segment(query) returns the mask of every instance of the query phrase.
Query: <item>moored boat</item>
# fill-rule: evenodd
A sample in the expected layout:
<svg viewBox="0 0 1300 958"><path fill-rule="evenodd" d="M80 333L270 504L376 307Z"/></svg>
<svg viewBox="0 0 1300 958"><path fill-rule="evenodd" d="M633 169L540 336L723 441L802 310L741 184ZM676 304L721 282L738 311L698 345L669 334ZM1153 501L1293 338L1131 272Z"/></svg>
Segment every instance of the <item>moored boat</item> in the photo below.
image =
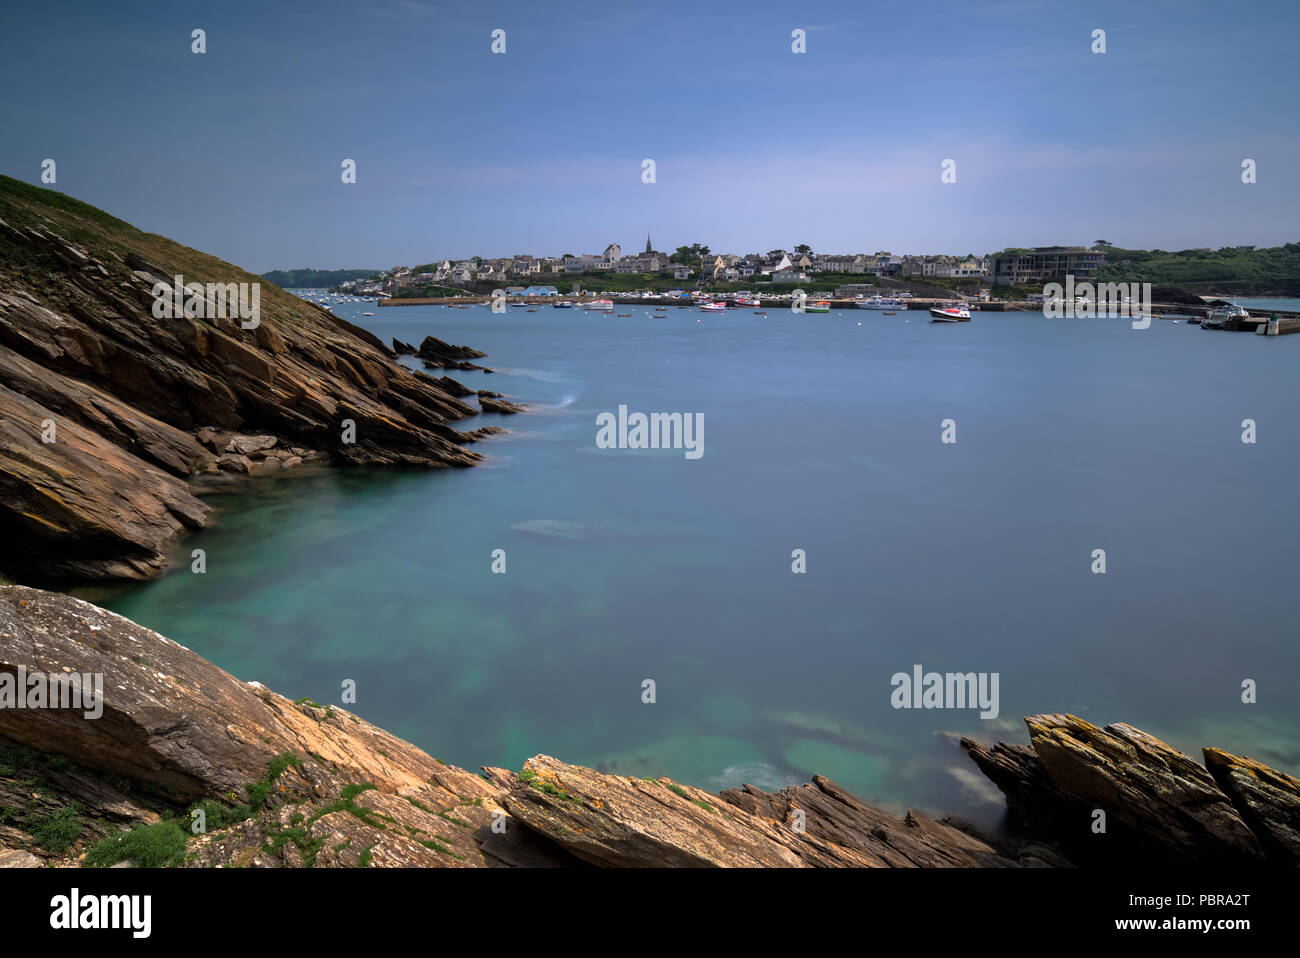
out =
<svg viewBox="0 0 1300 958"><path fill-rule="evenodd" d="M930 312L933 322L957 322L970 321L970 315L969 311L962 307L931 307Z"/></svg>
<svg viewBox="0 0 1300 958"><path fill-rule="evenodd" d="M859 309L882 310L893 310L906 309L906 305L903 300L896 298L883 297L878 295L874 295L866 299L858 302L855 307Z"/></svg>
<svg viewBox="0 0 1300 958"><path fill-rule="evenodd" d="M804 311L810 313L828 313L831 307L829 301L819 301L809 304L804 307Z"/></svg>
<svg viewBox="0 0 1300 958"><path fill-rule="evenodd" d="M552 304L552 308L563 309L573 308L573 303L568 301L560 301Z"/></svg>
<svg viewBox="0 0 1300 958"><path fill-rule="evenodd" d="M1248 310L1235 304L1224 304L1211 310L1201 323L1202 328L1223 328L1227 323L1251 318Z"/></svg>
<svg viewBox="0 0 1300 958"><path fill-rule="evenodd" d="M613 310L614 306L613 302L609 300L595 300L582 305L584 310L609 312Z"/></svg>
<svg viewBox="0 0 1300 958"><path fill-rule="evenodd" d="M727 306L725 302L715 302L711 303L703 303L698 306L701 311L716 312L722 312L726 310Z"/></svg>

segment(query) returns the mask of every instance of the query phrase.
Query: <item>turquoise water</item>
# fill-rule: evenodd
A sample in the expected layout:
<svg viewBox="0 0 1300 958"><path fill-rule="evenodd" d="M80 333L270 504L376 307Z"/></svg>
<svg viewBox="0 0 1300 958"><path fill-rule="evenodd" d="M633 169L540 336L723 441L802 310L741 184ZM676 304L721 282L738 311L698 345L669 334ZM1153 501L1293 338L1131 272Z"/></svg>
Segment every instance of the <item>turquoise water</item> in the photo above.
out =
<svg viewBox="0 0 1300 958"><path fill-rule="evenodd" d="M1020 715L1066 709L1098 723L1128 721L1189 751L1213 744L1300 772L1296 564L1297 499L1287 491L1300 466L1300 426L1293 414L1300 336L1269 339L1158 321L1142 332L1122 320L1048 320L1037 314L977 314L969 325L930 324L922 314L670 311L664 320L637 306L628 318L569 310L386 308L354 303L334 309L385 337L417 342L426 334L484 349L496 374L454 372L457 379L531 405L525 416L482 415L464 426L503 424L511 434L476 446L490 458L480 469L450 471L336 470L256 480L216 499L219 521L181 545L176 572L107 597L110 607L181 642L234 673L292 696L337 703L344 679L358 682L357 712L453 764L515 766L537 752L632 775L667 775L713 789L749 782L771 788L821 772L873 802L996 819L1001 801L956 747L955 734L1025 740ZM918 663L928 670L999 672L1001 717L987 722L971 711L892 709L890 677ZM595 417L622 404L634 411L703 413L705 455L690 461L678 450L597 450ZM192 575L185 557L195 546L207 550L208 573ZM807 574L791 574L792 549L807 550ZM940 420L956 420L957 443L940 443ZM1258 443L1241 443L1242 419L1257 420ZM1242 680L1258 682L1258 703L1241 703ZM1090 573L1095 548L1107 550L1107 574ZM506 549L507 573L492 574L492 550ZM642 680L655 680L657 702L642 703Z"/></svg>

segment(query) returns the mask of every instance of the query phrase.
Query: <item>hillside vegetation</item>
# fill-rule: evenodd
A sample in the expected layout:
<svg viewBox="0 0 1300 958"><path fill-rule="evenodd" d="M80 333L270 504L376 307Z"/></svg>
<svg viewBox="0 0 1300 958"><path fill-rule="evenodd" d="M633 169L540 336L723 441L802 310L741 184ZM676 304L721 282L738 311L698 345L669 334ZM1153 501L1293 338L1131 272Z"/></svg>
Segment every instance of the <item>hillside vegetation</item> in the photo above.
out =
<svg viewBox="0 0 1300 958"><path fill-rule="evenodd" d="M1191 249L1172 252L1161 250L1134 250L1108 246L1106 265L1098 274L1098 280L1109 282L1150 282L1154 284L1184 286L1197 285L1252 284L1261 288L1283 288L1300 284L1300 243L1289 243L1279 247L1247 250L1227 246L1216 250Z"/></svg>
<svg viewBox="0 0 1300 958"><path fill-rule="evenodd" d="M349 281L377 276L382 270L365 268L333 269L298 268L286 270L273 270L262 274L262 278L284 289L317 289L334 287Z"/></svg>

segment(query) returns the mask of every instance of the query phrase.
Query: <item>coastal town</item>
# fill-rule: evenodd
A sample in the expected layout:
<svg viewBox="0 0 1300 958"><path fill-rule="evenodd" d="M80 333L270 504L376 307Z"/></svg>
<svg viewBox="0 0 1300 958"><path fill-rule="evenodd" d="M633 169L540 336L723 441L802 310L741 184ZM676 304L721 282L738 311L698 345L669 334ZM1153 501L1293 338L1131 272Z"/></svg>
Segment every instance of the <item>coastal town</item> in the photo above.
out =
<svg viewBox="0 0 1300 958"><path fill-rule="evenodd" d="M503 284L507 296L556 296L575 284L627 291L665 292L722 287L736 283L767 284L773 292L789 292L794 285L834 280L839 295L858 293L883 281L962 281L951 285L973 296L994 286L1013 287L1064 279L1068 275L1087 280L1106 264L1105 247L1060 246L1007 250L993 255L897 254L885 250L872 253L816 253L806 244L759 254L715 253L701 244L679 247L672 255L655 250L648 235L644 251L625 255L618 243L610 243L602 253L542 258L523 253L511 257L444 260L418 267L400 266L379 275L340 283L338 290L360 296L403 297L428 295L433 288L461 289L468 293L483 292L483 284Z"/></svg>
<svg viewBox="0 0 1300 958"><path fill-rule="evenodd" d="M609 312L618 306L685 306L716 313L735 308L793 307L799 312L822 313L844 308L883 311L928 310L934 322L967 322L973 311L1043 310L1046 315L1144 317L1275 336L1300 331L1300 316L1273 310L1252 312L1215 291L1162 286L1153 301L1153 283L1118 279L1129 271L1134 251L1119 250L1102 239L1090 246L1011 248L987 255L895 254L889 251L845 254L816 253L806 244L747 255L715 253L702 244L678 247L672 255L656 251L648 235L643 251L625 256L619 244L611 242L601 254L447 260L348 279L330 286L328 293L387 306L437 304L462 309L474 304L536 308L546 304ZM1173 255L1193 258L1254 255L1255 246L1239 246L1217 250L1187 250ZM1104 274L1111 251L1126 257L1121 267Z"/></svg>

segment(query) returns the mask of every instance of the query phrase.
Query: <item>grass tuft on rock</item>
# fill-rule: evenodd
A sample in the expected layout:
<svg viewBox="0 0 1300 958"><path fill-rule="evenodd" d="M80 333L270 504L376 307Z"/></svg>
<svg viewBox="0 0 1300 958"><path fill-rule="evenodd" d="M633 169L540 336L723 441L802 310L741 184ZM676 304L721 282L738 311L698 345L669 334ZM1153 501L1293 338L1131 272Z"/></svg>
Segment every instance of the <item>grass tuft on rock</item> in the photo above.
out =
<svg viewBox="0 0 1300 958"><path fill-rule="evenodd" d="M165 821L151 825L139 826L127 832L107 837L89 850L83 861L83 867L108 867L128 860L135 867L146 867L150 868L173 867L184 859L188 835L173 821Z"/></svg>

